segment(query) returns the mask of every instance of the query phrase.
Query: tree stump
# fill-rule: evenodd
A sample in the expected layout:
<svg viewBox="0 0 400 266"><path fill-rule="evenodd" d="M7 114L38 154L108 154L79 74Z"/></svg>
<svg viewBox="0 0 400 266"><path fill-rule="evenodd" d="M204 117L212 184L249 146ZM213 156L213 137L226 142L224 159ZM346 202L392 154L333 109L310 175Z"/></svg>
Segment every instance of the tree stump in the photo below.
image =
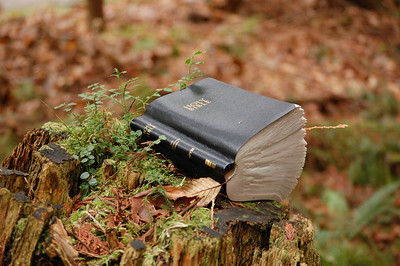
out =
<svg viewBox="0 0 400 266"><path fill-rule="evenodd" d="M23 192L15 193L10 192L7 188L0 188L0 219L3 221L7 221L6 223L4 222L0 223L0 265L2 265L3 258L5 253L6 247L10 241L12 234L17 223L20 218L20 214L24 204L28 203L29 201L25 196Z"/></svg>
<svg viewBox="0 0 400 266"><path fill-rule="evenodd" d="M288 208L268 201L245 203L245 207L233 206L228 206L226 201L222 201L215 215L218 221L216 230L205 227L200 231L193 231L189 233L184 230L171 230L169 254L159 254L155 261L144 260L144 264L167 265L296 265L320 265L320 258L313 246L313 228L311 222L306 218L298 214L292 219L288 219ZM141 242L136 241L129 243L121 260L121 265L142 265L136 263L150 257L155 251L147 247Z"/></svg>
<svg viewBox="0 0 400 266"><path fill-rule="evenodd" d="M77 265L77 263L74 259L80 254L75 250L69 237L65 229L61 220L56 218L50 227L49 237L50 239L46 245L46 252L50 258L60 258L60 259L64 265Z"/></svg>
<svg viewBox="0 0 400 266"><path fill-rule="evenodd" d="M54 209L50 206L36 205L33 211L27 218L26 224L20 234L21 235L17 234L18 240L12 243L13 247L11 249L12 258L10 264L11 265L32 265L32 258L37 247L38 242L43 230L48 223L50 217Z"/></svg>
<svg viewBox="0 0 400 266"><path fill-rule="evenodd" d="M45 228L49 226L50 218L55 215L59 215L57 210L59 206L48 204L64 204L71 201L70 196L77 192L78 185L76 175L78 165L77 161L60 146L50 142L62 138L62 135L42 129L37 129L27 133L4 163L4 167L0 167L0 214L0 218L9 222L0 224L0 264L21 265L31 265L33 257L37 248L37 244Z"/></svg>
<svg viewBox="0 0 400 266"><path fill-rule="evenodd" d="M76 195L78 187L77 184L78 177L76 173L77 172L78 162L61 147L58 144L50 143L48 145L44 145L41 149L33 153L30 168L28 172L29 176L27 185L28 189L27 193L29 198L39 202L50 202L53 204L64 204L69 198L69 194Z"/></svg>
<svg viewBox="0 0 400 266"><path fill-rule="evenodd" d="M272 201L233 203L221 196L216 199L213 215L216 222L215 227L188 228L179 223L166 229L158 229L156 225L152 225L154 229L153 238L163 238L163 248L145 244L146 236L128 242L119 255L113 258L113 263L123 265L302 265L320 265L319 256L313 246L314 231L311 222L300 214L290 219L288 207ZM78 193L78 183L80 171L79 163L60 146L51 142L61 136L41 129L29 132L0 169L0 219L8 223L0 223L0 265L34 265L38 264L55 265L77 265L79 252L70 239L74 234L65 230L60 215L67 212L66 207L71 205L71 198ZM111 250L120 250L123 243L116 241L116 230L103 230ZM102 175L115 179L114 162L106 161L102 167ZM138 181L140 174L132 171L130 178L124 178L126 187L134 187Z"/></svg>
<svg viewBox="0 0 400 266"><path fill-rule="evenodd" d="M32 153L38 150L44 145L62 138L62 135L58 134L50 133L50 131L42 129L35 129L25 134L22 140L13 150L11 155L4 161L3 166L5 168L18 170L23 172L27 172L30 166L31 161Z"/></svg>
<svg viewBox="0 0 400 266"><path fill-rule="evenodd" d="M28 174L18 170L3 168L5 167L0 167L0 187L4 187L13 192L17 192L24 191L27 182L26 179L28 175Z"/></svg>

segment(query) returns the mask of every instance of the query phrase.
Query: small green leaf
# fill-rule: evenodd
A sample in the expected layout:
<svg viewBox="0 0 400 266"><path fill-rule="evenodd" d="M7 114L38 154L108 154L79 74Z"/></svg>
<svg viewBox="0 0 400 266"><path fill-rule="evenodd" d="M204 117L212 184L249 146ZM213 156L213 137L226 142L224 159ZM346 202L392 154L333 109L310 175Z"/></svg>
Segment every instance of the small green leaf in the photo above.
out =
<svg viewBox="0 0 400 266"><path fill-rule="evenodd" d="M83 158L81 161L81 163L86 163L88 160L88 158Z"/></svg>
<svg viewBox="0 0 400 266"><path fill-rule="evenodd" d="M192 58L190 58L186 60L185 63L186 64L190 64L192 60Z"/></svg>
<svg viewBox="0 0 400 266"><path fill-rule="evenodd" d="M96 169L95 168L91 168L87 171L91 174L95 174L96 173Z"/></svg>
<svg viewBox="0 0 400 266"><path fill-rule="evenodd" d="M394 182L396 183L389 184L379 189L367 200L360 206L356 210L350 226L349 237L352 238L356 236L360 232L363 227L371 222L377 215L385 213L388 209L388 208L392 203L394 193L398 188L400 186L400 182Z"/></svg>
<svg viewBox="0 0 400 266"><path fill-rule="evenodd" d="M88 183L89 183L90 186L96 186L98 183L96 179L95 178L91 178Z"/></svg>
<svg viewBox="0 0 400 266"><path fill-rule="evenodd" d="M92 151L95 147L91 144L87 146L87 149L88 151Z"/></svg>
<svg viewBox="0 0 400 266"><path fill-rule="evenodd" d="M81 179L85 180L91 175L87 172L85 172L81 174L80 177Z"/></svg>
<svg viewBox="0 0 400 266"><path fill-rule="evenodd" d="M55 107L54 108L54 109L58 109L66 105L65 103L59 105Z"/></svg>

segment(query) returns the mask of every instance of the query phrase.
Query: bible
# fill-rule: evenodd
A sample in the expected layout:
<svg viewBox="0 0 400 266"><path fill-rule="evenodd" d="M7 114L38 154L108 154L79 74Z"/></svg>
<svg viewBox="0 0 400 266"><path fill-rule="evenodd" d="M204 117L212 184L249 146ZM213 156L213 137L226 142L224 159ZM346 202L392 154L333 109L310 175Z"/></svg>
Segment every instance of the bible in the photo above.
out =
<svg viewBox="0 0 400 266"><path fill-rule="evenodd" d="M304 111L299 105L278 100L263 96L241 89L211 78L205 78L181 90L162 96L150 103L143 115L134 118L130 125L133 131L141 130L143 139L156 140L161 136L165 136L155 148L174 163L177 167L190 177L197 177L208 176L222 183L226 183L226 193L229 199L236 201L269 200L280 201L287 197L295 187L304 165L306 152Z"/></svg>

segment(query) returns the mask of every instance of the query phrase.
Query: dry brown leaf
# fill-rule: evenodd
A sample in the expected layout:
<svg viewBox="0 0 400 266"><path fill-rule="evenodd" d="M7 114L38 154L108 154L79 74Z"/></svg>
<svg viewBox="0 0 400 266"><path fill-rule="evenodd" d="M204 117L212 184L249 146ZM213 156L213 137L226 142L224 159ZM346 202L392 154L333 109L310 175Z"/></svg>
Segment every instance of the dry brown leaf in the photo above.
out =
<svg viewBox="0 0 400 266"><path fill-rule="evenodd" d="M139 214L140 218L146 222L147 223L151 223L152 221L153 216L157 215L158 213L153 205L144 201L141 210L140 208Z"/></svg>
<svg viewBox="0 0 400 266"><path fill-rule="evenodd" d="M75 227L74 232L75 237L79 240L78 244L75 247L78 252L83 254L87 254L93 257L100 257L100 255L106 255L109 251L108 243L102 241L99 237L95 236L92 232L93 227L91 223L86 223L78 227Z"/></svg>
<svg viewBox="0 0 400 266"><path fill-rule="evenodd" d="M194 179L184 186L180 188L176 187L164 187L166 194L168 198L175 201L179 198L183 197L192 198L196 197L200 199L196 206L201 207L208 205L212 200L216 198L221 188L221 184L213 179L208 177L204 178Z"/></svg>

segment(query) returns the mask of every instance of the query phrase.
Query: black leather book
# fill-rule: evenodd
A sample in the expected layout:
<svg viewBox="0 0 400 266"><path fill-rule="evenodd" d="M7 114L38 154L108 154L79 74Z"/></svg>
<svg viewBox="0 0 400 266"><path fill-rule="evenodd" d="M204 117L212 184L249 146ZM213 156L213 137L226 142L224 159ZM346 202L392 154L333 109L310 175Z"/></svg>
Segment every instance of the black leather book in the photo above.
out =
<svg viewBox="0 0 400 266"><path fill-rule="evenodd" d="M226 182L226 193L231 200L243 201L254 200L283 200L292 190L296 185L304 164L306 152L305 132L304 127L306 120L303 116L303 109L298 105L258 95L211 78L206 78L184 89L161 97L151 102L143 115L135 118L131 124L131 130L142 130L144 139L154 140L163 134L166 138L156 148L166 156L173 161L175 165L189 176L194 177L209 176L221 182Z"/></svg>

